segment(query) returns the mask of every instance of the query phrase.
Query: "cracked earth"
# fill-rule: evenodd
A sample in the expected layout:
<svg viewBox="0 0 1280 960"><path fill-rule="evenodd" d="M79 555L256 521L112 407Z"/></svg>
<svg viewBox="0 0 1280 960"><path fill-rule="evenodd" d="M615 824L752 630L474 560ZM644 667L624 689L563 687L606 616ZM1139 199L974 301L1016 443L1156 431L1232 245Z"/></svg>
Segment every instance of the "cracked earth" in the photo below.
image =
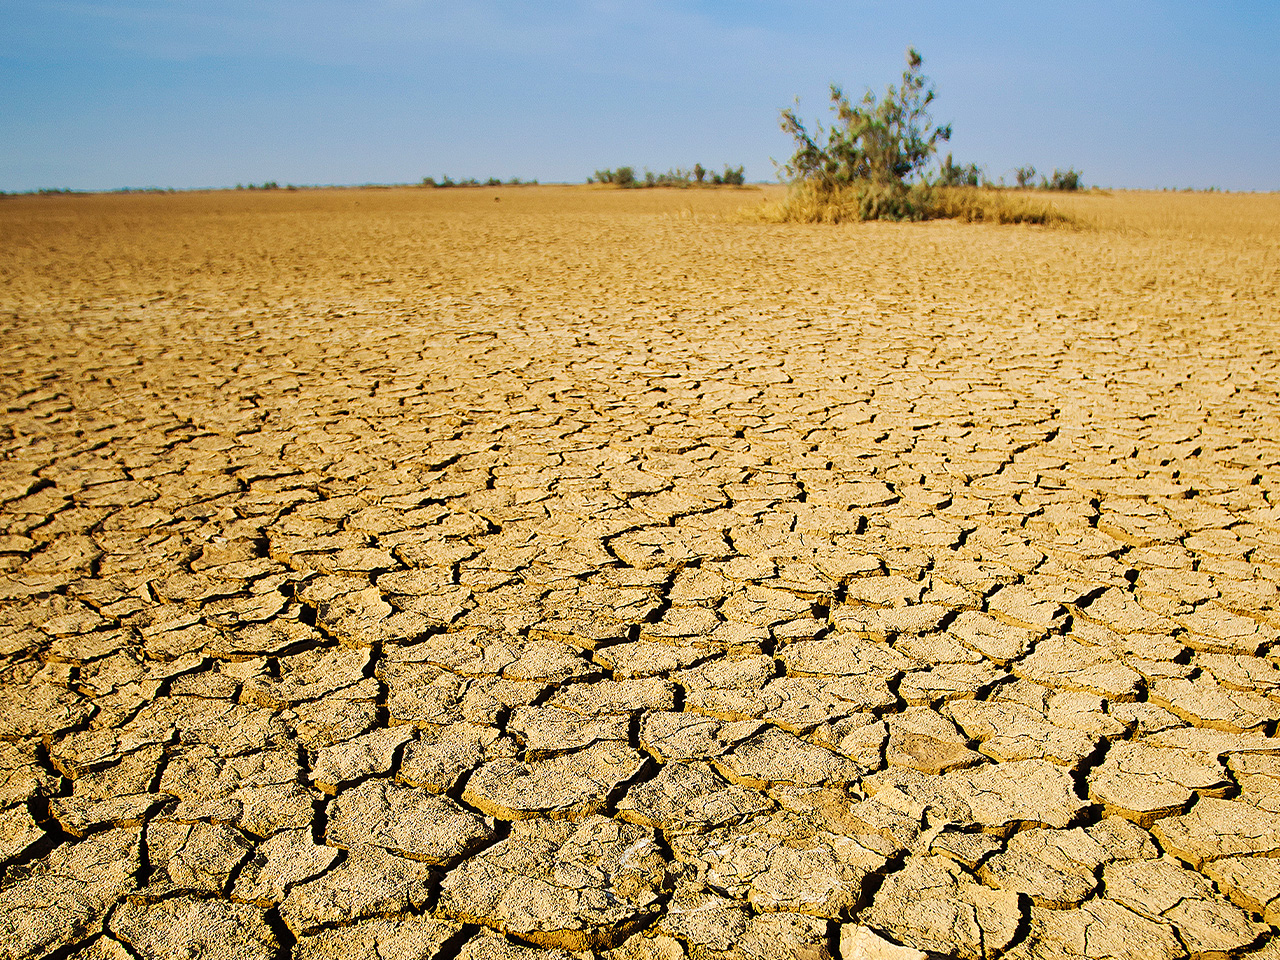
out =
<svg viewBox="0 0 1280 960"><path fill-rule="evenodd" d="M0 958L383 958L399 960L826 960L1280 957L1280 279L1280 202L1273 196L1122 195L1071 199L1096 225L1080 231L955 225L763 226L726 217L754 194L532 188L41 198L0 200L0 902Z"/></svg>

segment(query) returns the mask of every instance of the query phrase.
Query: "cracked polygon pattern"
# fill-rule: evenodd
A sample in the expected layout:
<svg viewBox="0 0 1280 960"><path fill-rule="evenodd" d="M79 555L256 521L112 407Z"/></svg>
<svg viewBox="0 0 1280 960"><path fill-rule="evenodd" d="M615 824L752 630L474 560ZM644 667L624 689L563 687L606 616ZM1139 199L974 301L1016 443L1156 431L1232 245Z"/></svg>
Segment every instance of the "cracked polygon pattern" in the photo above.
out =
<svg viewBox="0 0 1280 960"><path fill-rule="evenodd" d="M6 199L0 209L0 733L0 959L171 957L432 960L834 960L1277 957L1280 941L1280 411L1274 243L1280 209L1268 196L1085 197L1096 226L1075 231L946 224L772 229L733 219L744 193L506 189L367 191Z"/></svg>

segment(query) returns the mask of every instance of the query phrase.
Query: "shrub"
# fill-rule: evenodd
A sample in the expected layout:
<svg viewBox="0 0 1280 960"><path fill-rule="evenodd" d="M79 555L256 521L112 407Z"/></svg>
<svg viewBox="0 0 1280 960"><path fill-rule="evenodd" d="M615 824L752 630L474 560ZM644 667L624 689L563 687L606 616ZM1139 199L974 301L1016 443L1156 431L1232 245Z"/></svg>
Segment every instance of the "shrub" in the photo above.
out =
<svg viewBox="0 0 1280 960"><path fill-rule="evenodd" d="M831 104L836 117L829 131L817 124L811 134L792 109L781 113L781 128L793 137L797 149L782 171L792 184L783 202L763 205L755 217L770 221L827 222L878 220L915 221L934 217L1001 223L1064 223L1070 220L1053 207L1002 194L984 183L982 168L973 163L960 165L948 153L932 183L924 171L940 144L951 139L951 125L936 125L928 111L936 92L921 71L923 59L914 48L909 48L900 86L889 85L881 98L868 90L855 106L837 85L831 86ZM1033 167L1018 171L1021 186L1034 175Z"/></svg>
<svg viewBox="0 0 1280 960"><path fill-rule="evenodd" d="M837 219L920 219L925 215L924 194L915 182L941 142L950 140L951 127L935 125L928 110L936 92L921 71L923 59L914 48L908 48L901 86L889 85L880 99L869 88L857 104L852 103L839 86L832 84L829 95L836 120L826 132L819 122L812 135L793 109L781 111L781 128L795 139L796 151L782 170L799 192L794 206L798 210L819 209Z"/></svg>
<svg viewBox="0 0 1280 960"><path fill-rule="evenodd" d="M1026 188L1034 185L1034 180L1036 173L1036 168L1029 164L1024 167L1019 167L1015 169L1015 177L1018 188Z"/></svg>
<svg viewBox="0 0 1280 960"><path fill-rule="evenodd" d="M1082 189L1082 172L1070 168L1064 172L1055 168L1052 177L1042 180L1042 187L1049 190L1070 191L1076 191Z"/></svg>
<svg viewBox="0 0 1280 960"><path fill-rule="evenodd" d="M913 179L936 152L938 143L950 140L951 126L935 126L928 110L936 93L920 70L923 59L913 47L907 51L907 65L900 87L888 86L882 99L868 89L858 104L853 104L837 84L830 87L830 100L837 119L826 135L826 147L819 144L825 130L818 123L812 135L792 109L781 111L781 127L796 140L796 151L783 170L793 182L810 181L822 190L846 187L858 181L870 181L884 185L904 184Z"/></svg>
<svg viewBox="0 0 1280 960"><path fill-rule="evenodd" d="M588 178L588 182L597 182L603 184L611 184L623 187L632 187L637 185L634 168L627 166L623 166L614 170L610 169L601 171L596 171L591 178Z"/></svg>
<svg viewBox="0 0 1280 960"><path fill-rule="evenodd" d="M953 187L964 186L977 187L982 179L982 169L975 164L958 165L953 162L952 154L948 153L942 164L937 182L939 186Z"/></svg>

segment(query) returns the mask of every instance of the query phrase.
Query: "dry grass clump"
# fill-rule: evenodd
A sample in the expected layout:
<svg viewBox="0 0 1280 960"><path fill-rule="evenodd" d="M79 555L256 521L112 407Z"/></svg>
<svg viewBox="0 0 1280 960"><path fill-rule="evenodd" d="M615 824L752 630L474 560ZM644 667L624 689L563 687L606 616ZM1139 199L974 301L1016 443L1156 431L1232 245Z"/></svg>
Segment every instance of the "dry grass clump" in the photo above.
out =
<svg viewBox="0 0 1280 960"><path fill-rule="evenodd" d="M867 181L859 181L845 185L829 186L814 180L801 180L793 184L781 201L765 201L754 213L754 218L767 222L839 223L881 219L907 221L924 219L925 189L919 185L883 184Z"/></svg>
<svg viewBox="0 0 1280 960"><path fill-rule="evenodd" d="M1061 226L1077 223L1076 219L1060 210L1056 205L1015 192L973 187L936 187L923 184L886 184L864 181L829 188L811 179L792 184L783 200L766 202L749 214L750 219L768 222L840 223L875 220L919 221L929 219L947 219L1004 224L1022 223Z"/></svg>
<svg viewBox="0 0 1280 960"><path fill-rule="evenodd" d="M986 222L1004 224L1024 223L1057 226L1075 225L1079 222L1052 203L1017 192L971 187L946 187L933 189L927 204L929 218L957 219L966 222Z"/></svg>

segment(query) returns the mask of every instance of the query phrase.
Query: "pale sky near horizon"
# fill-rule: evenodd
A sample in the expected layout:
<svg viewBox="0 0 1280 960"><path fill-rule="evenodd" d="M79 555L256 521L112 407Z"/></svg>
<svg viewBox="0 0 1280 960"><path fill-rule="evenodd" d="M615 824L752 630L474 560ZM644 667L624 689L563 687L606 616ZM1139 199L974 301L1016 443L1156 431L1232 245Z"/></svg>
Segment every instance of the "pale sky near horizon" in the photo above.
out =
<svg viewBox="0 0 1280 960"><path fill-rule="evenodd" d="M1012 179L1015 166L1079 168L1087 183L1116 188L1184 187L1280 191L1280 1L1196 3L1185 0L1080 0L1076 3L828 0L541 0L312 0L0 0L0 189L230 186L267 180L300 184L404 183L435 176L581 182L596 169L745 165L748 180L771 180L793 146L778 125L778 113L798 96L803 118L827 120L827 85L838 81L853 95L898 81L908 45L919 48L937 91L933 117L955 127L949 149L960 162L978 162L992 179Z"/></svg>

